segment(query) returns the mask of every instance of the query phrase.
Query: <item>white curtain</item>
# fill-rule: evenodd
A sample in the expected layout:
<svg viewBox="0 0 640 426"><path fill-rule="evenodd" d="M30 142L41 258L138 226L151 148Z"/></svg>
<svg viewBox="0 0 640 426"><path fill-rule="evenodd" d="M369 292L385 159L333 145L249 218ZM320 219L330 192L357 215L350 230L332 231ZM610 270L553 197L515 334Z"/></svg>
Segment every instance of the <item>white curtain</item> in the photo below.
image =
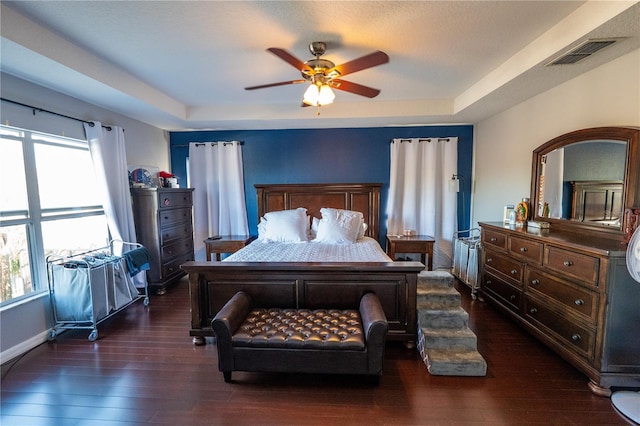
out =
<svg viewBox="0 0 640 426"><path fill-rule="evenodd" d="M196 260L205 260L206 255L203 241L210 236L219 235L248 235L248 225L245 200L241 142L219 142L189 143L188 186L194 189L194 244Z"/></svg>
<svg viewBox="0 0 640 426"><path fill-rule="evenodd" d="M100 122L95 121L91 123L85 123L84 128L88 143L94 169L99 186L95 189L100 193L108 225L111 238L128 242L137 242L136 236L129 185L125 146L124 129L114 126L103 128ZM132 278L137 287L143 287L146 280L146 274L143 270Z"/></svg>
<svg viewBox="0 0 640 426"><path fill-rule="evenodd" d="M450 190L449 182L457 171L457 137L446 138L426 138L394 139L391 143L390 187L387 208L387 233L393 235L400 235L405 230L412 230L421 235L429 235L435 237L433 268L451 268L453 248L453 235L457 228L457 193Z"/></svg>

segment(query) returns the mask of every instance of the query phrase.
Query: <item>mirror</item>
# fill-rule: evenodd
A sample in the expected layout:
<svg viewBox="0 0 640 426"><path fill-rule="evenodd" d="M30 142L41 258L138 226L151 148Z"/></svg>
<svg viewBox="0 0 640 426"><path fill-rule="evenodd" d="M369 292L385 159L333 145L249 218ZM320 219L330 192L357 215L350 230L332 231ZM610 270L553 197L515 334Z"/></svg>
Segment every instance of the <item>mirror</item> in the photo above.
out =
<svg viewBox="0 0 640 426"><path fill-rule="evenodd" d="M627 147L625 142L612 140L589 140L576 142L553 150L541 157L541 171L538 180L539 195L537 215L547 217L584 222L621 229L623 213L622 199Z"/></svg>
<svg viewBox="0 0 640 426"><path fill-rule="evenodd" d="M534 150L533 157L531 199L533 220L549 222L557 228L587 229L621 235L625 229L625 211L634 208L640 202L638 176L640 172L640 154L638 154L638 129L615 127L585 129L569 133L553 139Z"/></svg>

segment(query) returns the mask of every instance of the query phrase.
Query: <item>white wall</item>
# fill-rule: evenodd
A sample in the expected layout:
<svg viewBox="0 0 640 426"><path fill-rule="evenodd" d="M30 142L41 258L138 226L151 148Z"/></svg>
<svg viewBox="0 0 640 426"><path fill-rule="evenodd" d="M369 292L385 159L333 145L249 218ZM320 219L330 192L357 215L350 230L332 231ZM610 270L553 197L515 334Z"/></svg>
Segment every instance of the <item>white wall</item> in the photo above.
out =
<svg viewBox="0 0 640 426"><path fill-rule="evenodd" d="M0 89L1 97L61 114L87 121L100 121L104 125L115 125L125 129L126 153L128 163L132 165L137 164L157 167L161 170L170 171L169 142L169 134L163 130L118 114L113 112L28 82L7 74L0 74ZM82 123L42 112L38 112L34 115L30 109L8 103L3 101L0 105L0 115L2 124L33 130L37 130L57 135L79 138L85 138Z"/></svg>
<svg viewBox="0 0 640 426"><path fill-rule="evenodd" d="M562 134L584 128L606 126L640 126L640 49L630 53L536 96L492 117L477 123L475 127L474 182L472 209L472 224L481 221L502 221L504 204L516 204L524 197L529 197L533 150L547 141Z"/></svg>
<svg viewBox="0 0 640 426"><path fill-rule="evenodd" d="M167 132L157 128L36 85L6 74L0 74L0 97L88 121L99 121L106 125L116 125L125 129L126 152L128 164L155 166L162 170L170 171L169 144L169 136ZM0 362L4 362L41 343L47 338L47 331L52 325L48 293L32 298L15 305L5 307L0 310ZM85 138L82 123L53 115L39 112L34 115L31 109L3 102L0 105L0 122L3 124L60 135L79 138ZM43 288L47 289L47 283L39 283Z"/></svg>

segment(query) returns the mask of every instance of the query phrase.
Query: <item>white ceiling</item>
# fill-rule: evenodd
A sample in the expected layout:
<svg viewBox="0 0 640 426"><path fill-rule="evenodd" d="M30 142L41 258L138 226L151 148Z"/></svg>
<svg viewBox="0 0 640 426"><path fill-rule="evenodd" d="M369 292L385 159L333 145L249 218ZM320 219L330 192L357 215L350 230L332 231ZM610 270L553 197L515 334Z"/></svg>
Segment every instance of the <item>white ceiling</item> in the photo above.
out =
<svg viewBox="0 0 640 426"><path fill-rule="evenodd" d="M475 123L640 46L640 2L631 1L203 1L1 1L1 71L2 71L167 130L194 129L248 129L348 127L458 123ZM324 57L340 64L380 49L390 56L389 63L345 76L346 80L380 89L381 94L371 99L336 90L336 103L322 108L319 117L315 108L300 108L300 100L307 85L290 85L245 92L244 87L301 78L298 70L264 49L280 46L303 61L311 57L307 47L311 41L326 41L329 47ZM589 38L627 37L576 65L545 67L545 63Z"/></svg>

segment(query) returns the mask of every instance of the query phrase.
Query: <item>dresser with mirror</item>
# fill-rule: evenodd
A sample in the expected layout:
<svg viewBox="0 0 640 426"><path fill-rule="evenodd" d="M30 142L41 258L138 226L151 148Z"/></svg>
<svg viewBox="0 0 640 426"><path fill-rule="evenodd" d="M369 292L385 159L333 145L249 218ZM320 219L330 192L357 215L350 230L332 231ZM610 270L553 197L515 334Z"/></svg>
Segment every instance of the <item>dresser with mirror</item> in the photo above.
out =
<svg viewBox="0 0 640 426"><path fill-rule="evenodd" d="M599 395L608 396L614 388L640 388L640 287L630 276L626 267L626 244L639 223L640 201L640 129L627 127L600 127L581 130L562 135L543 144L533 151L530 220L549 227L506 224L499 222L482 222L481 292L485 300L493 304L588 377L590 390Z"/></svg>

